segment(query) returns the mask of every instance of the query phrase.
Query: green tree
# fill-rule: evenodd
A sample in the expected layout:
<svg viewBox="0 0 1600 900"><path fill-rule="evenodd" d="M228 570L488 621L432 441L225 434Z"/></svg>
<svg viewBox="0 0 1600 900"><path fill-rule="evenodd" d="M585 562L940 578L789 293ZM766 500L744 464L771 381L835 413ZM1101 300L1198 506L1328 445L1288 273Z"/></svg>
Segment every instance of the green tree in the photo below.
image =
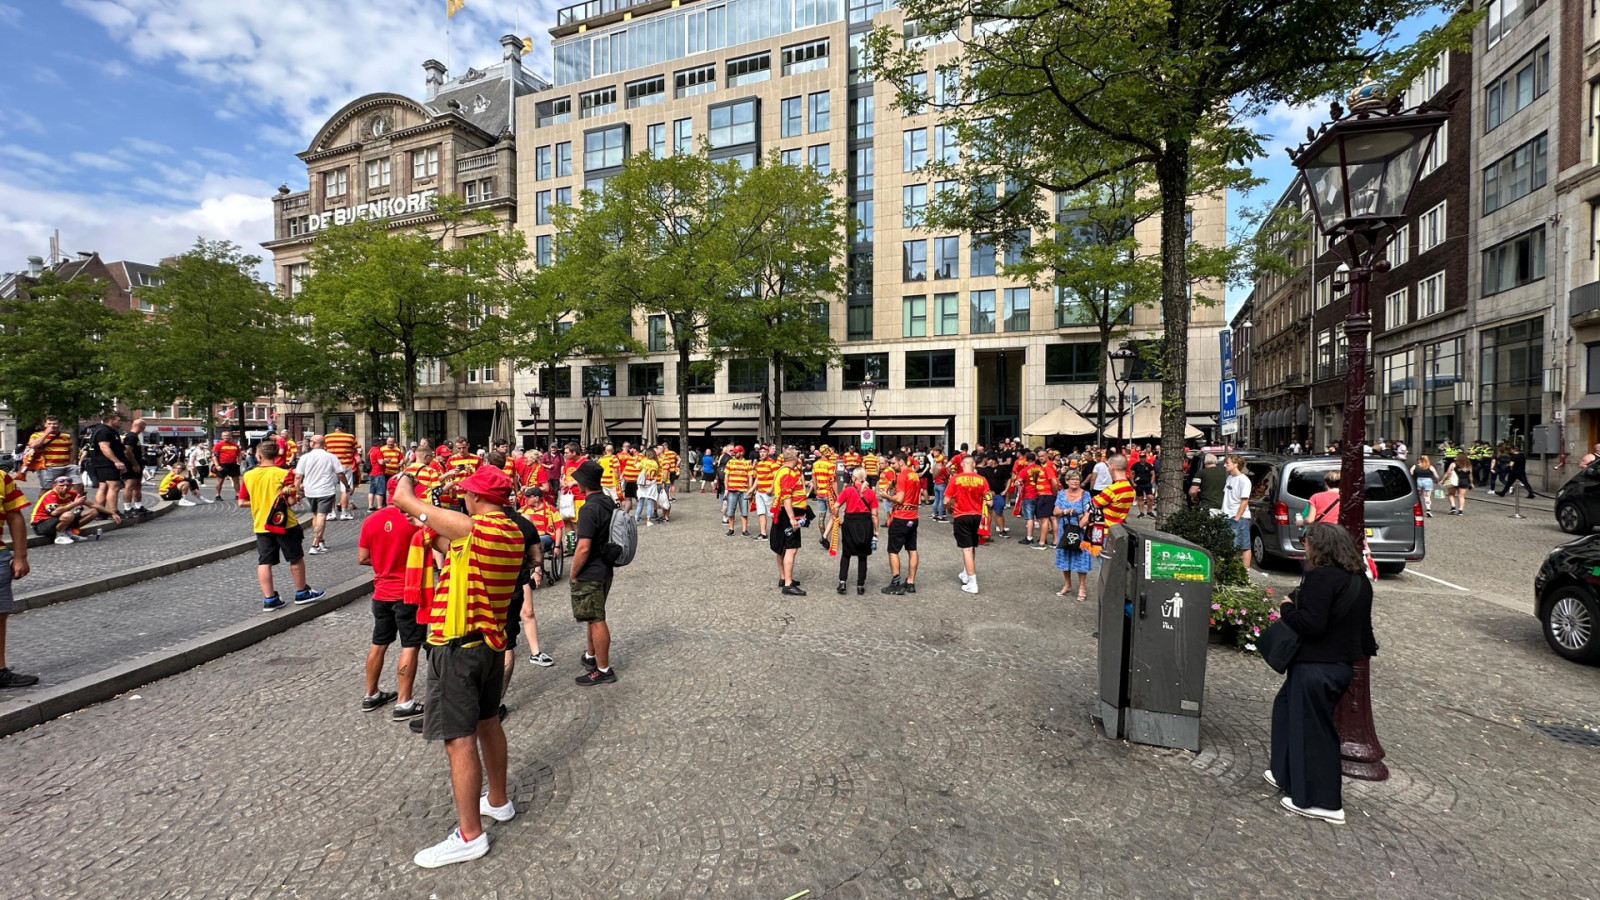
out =
<svg viewBox="0 0 1600 900"><path fill-rule="evenodd" d="M127 317L123 338L113 348L124 400L140 406L165 405L181 398L204 412L210 425L211 411L217 404L232 403L239 407L239 428L244 426L243 404L274 392L294 354L301 351L299 328L290 313L289 304L270 286L255 277L262 259L247 254L232 242L200 240L188 251L158 268L157 277L161 283L143 294L156 311L144 317Z"/></svg>
<svg viewBox="0 0 1600 900"><path fill-rule="evenodd" d="M1402 84L1444 46L1462 46L1475 16L1461 13L1408 48L1393 48L1395 23L1446 4L1433 0L1360 0L1339 4L1257 0L1177 0L1161 4L1132 0L901 0L907 31L957 40L964 48L959 60L934 72L934 97L962 140L961 183L992 186L969 207L970 231L979 232L999 213L1074 192L1123 173L1148 171L1160 203L1161 306L1164 319L1162 450L1170 459L1180 458L1183 443L1191 285L1188 221L1191 197L1220 193L1237 183L1245 163L1262 153L1263 138L1249 122L1279 102L1306 103L1353 85L1369 66ZM893 80L913 102L929 102L912 77L927 70L925 41L909 40L880 28L867 46L878 76ZM1182 501L1181 466L1161 471L1161 513L1172 512Z"/></svg>
<svg viewBox="0 0 1600 900"><path fill-rule="evenodd" d="M847 232L837 176L823 177L812 168L783 165L776 150L766 164L745 175L730 207L728 224L735 234L751 236L742 255L732 261L738 283L746 286L711 325L713 355L718 358L760 358L768 362L762 386L762 410L772 409L774 443L782 444L782 400L786 380L825 369L838 358L838 348L830 333L827 301L843 293L844 276L841 264L847 248Z"/></svg>
<svg viewBox="0 0 1600 900"><path fill-rule="evenodd" d="M62 281L48 271L20 297L0 300L0 399L25 426L37 423L49 414L60 416L67 431L114 406L118 376L112 369L107 349L113 342L106 340L120 330L122 316L103 304L106 284L93 281Z"/></svg>
<svg viewBox="0 0 1600 900"><path fill-rule="evenodd" d="M404 437L415 435L415 405L419 363L433 358L464 363L500 340L505 322L499 306L505 290L502 277L523 251L520 234L500 225L490 213L466 214L459 199L449 195L436 201L441 225L394 232L386 219L363 220L320 233L308 260L311 270L294 302L295 313L309 317L321 348L334 353L351 392L367 399L370 411L397 387Z"/></svg>

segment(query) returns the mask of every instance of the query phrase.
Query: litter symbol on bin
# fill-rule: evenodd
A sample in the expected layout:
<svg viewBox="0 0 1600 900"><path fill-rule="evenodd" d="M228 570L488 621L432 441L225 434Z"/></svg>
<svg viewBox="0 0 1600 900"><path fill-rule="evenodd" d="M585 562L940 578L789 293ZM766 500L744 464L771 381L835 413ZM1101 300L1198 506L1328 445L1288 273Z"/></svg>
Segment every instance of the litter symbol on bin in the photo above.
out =
<svg viewBox="0 0 1600 900"><path fill-rule="evenodd" d="M1181 594L1175 593L1172 598L1162 602L1161 609L1162 616L1167 619L1175 619L1181 617L1181 612L1184 601ZM1173 630L1172 623L1163 621L1162 625L1164 630Z"/></svg>

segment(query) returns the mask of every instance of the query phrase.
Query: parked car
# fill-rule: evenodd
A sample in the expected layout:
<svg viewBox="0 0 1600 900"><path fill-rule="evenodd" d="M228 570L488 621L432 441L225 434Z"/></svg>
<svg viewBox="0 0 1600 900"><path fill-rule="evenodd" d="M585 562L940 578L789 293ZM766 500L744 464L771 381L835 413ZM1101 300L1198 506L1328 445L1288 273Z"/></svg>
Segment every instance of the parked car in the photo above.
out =
<svg viewBox="0 0 1600 900"><path fill-rule="evenodd" d="M19 463L19 458L10 452L0 451L0 471L14 473Z"/></svg>
<svg viewBox="0 0 1600 900"><path fill-rule="evenodd" d="M1600 637L1595 633L1600 621L1600 562L1600 534L1591 534L1555 547L1545 558L1534 580L1535 611L1547 642L1557 654L1571 661L1589 664L1600 664Z"/></svg>
<svg viewBox="0 0 1600 900"><path fill-rule="evenodd" d="M1559 488L1556 495L1555 515L1557 524L1564 532L1577 535L1588 534L1600 520L1600 459L1578 471Z"/></svg>
<svg viewBox="0 0 1600 900"><path fill-rule="evenodd" d="M1252 554L1263 567L1271 560L1303 560L1305 553L1298 514L1305 508L1311 496L1323 490L1325 475L1341 467L1341 460L1337 455L1246 458L1246 470L1252 482ZM1425 553L1423 510L1414 481L1404 461L1367 456L1365 460L1365 518L1368 547L1381 572L1398 575L1408 563L1423 560Z"/></svg>

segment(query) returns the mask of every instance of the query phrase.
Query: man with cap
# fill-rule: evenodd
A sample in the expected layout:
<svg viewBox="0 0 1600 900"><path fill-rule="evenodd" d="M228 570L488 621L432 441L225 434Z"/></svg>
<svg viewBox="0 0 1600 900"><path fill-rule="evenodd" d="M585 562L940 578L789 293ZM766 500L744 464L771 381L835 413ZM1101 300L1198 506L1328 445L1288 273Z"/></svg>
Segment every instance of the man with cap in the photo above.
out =
<svg viewBox="0 0 1600 900"><path fill-rule="evenodd" d="M510 480L499 467L481 466L457 485L467 512L444 509L417 498L410 476L403 474L393 502L432 534L432 547L445 555L434 593L418 616L427 627L429 677L424 700L423 737L445 742L459 826L443 842L417 852L413 862L427 869L478 858L488 853L489 841L481 823L481 815L503 823L515 817L515 809L507 791L507 744L499 716L506 640L504 625L524 551L521 533L503 511L510 498ZM488 794L477 794L486 775Z"/></svg>
<svg viewBox="0 0 1600 900"><path fill-rule="evenodd" d="M725 468L724 515L728 518L726 536L734 535L734 517L738 517L742 536L750 537L748 530L748 492L753 487L754 467L750 460L744 457L744 447L737 445L732 448L732 455Z"/></svg>
<svg viewBox="0 0 1600 900"><path fill-rule="evenodd" d="M599 486L602 473L599 464L587 459L572 472L573 481L586 493L586 500L578 515L576 529L576 544L568 575L574 619L586 627L585 651L581 660L587 671L575 679L580 686L592 686L617 681L609 656L611 638L606 617L606 604L612 584L614 569L603 552L609 538L611 517L618 507Z"/></svg>

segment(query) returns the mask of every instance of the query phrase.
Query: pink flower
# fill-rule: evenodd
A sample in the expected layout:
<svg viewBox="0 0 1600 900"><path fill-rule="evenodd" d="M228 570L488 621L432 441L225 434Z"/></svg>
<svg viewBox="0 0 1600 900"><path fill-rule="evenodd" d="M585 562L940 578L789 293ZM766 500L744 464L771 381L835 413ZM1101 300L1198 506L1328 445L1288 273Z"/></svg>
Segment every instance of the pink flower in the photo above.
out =
<svg viewBox="0 0 1600 900"><path fill-rule="evenodd" d="M1214 602L1211 607L1212 610L1220 610L1221 608L1220 604Z"/></svg>

